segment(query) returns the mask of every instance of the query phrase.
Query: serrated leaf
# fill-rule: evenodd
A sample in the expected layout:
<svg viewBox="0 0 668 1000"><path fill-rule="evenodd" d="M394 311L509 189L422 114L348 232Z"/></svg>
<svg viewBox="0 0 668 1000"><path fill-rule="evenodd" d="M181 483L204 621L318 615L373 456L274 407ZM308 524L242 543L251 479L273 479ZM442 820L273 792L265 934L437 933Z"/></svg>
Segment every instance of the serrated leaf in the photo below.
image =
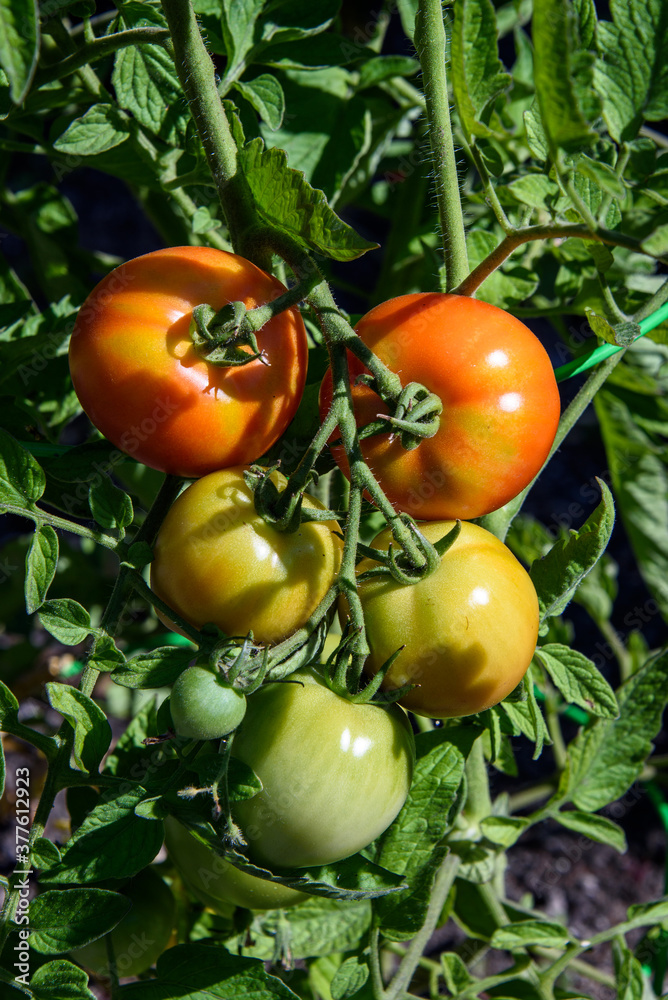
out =
<svg viewBox="0 0 668 1000"><path fill-rule="evenodd" d="M665 425L661 398L654 396L643 396L608 385L597 393L594 402L598 417L617 505L641 573L653 597L644 609L652 616L658 610L668 616L668 470L661 442L666 439L652 430Z"/></svg>
<svg viewBox="0 0 668 1000"><path fill-rule="evenodd" d="M603 317L594 312L588 307L584 307L588 322L596 334L608 343L618 346L626 347L635 341L641 334L640 326L636 323L631 321L625 321L612 325Z"/></svg>
<svg viewBox="0 0 668 1000"><path fill-rule="evenodd" d="M546 161L549 155L549 147L547 138L541 117L537 101L535 99L532 105L523 115L527 138L527 143L532 154L538 161Z"/></svg>
<svg viewBox="0 0 668 1000"><path fill-rule="evenodd" d="M43 837L36 839L31 851L31 863L38 869L45 869L50 867L60 861L61 854L57 846L49 840Z"/></svg>
<svg viewBox="0 0 668 1000"><path fill-rule="evenodd" d="M43 494L45 487L45 478L44 473L37 461L8 433L0 428L0 506L7 504L25 509L33 509L35 503Z"/></svg>
<svg viewBox="0 0 668 1000"><path fill-rule="evenodd" d="M58 560L58 538L54 529L49 525L42 525L35 529L26 558L25 600L27 613L32 614L43 604L50 585L54 577Z"/></svg>
<svg viewBox="0 0 668 1000"><path fill-rule="evenodd" d="M310 186L302 173L288 166L285 151L276 148L266 149L262 140L258 138L246 144L240 151L240 160L248 181L259 214L269 226L278 228L316 252L336 260L345 261L352 260L376 246L361 237L349 226L341 220L329 206L323 192Z"/></svg>
<svg viewBox="0 0 668 1000"><path fill-rule="evenodd" d="M269 128L274 131L282 125L285 108L285 98L283 90L278 80L272 74L262 74L249 81L236 81L235 88L246 98Z"/></svg>
<svg viewBox="0 0 668 1000"><path fill-rule="evenodd" d="M89 156L103 153L119 145L127 139L131 133L130 122L113 104L95 104L87 110L85 114L71 122L67 128L53 143L54 148L61 153L70 155Z"/></svg>
<svg viewBox="0 0 668 1000"><path fill-rule="evenodd" d="M102 475L92 481L89 490L89 503L94 519L102 526L108 528L123 528L131 524L134 516L132 501L126 493L114 485L106 475Z"/></svg>
<svg viewBox="0 0 668 1000"><path fill-rule="evenodd" d="M610 6L613 22L599 21L596 35L600 58L596 64L594 80L596 88L602 99L603 115L611 135L618 142L634 139L644 120L659 121L668 116L668 34L666 30L666 9L661 0L611 0Z"/></svg>
<svg viewBox="0 0 668 1000"><path fill-rule="evenodd" d="M579 48L577 16L567 0L543 0L534 7L532 23L532 38L534 46L534 75L537 100L548 143L553 148L574 149L592 144L597 136L589 121L597 115L594 107L582 107L587 89L591 89L593 62L582 58L583 54Z"/></svg>
<svg viewBox="0 0 668 1000"><path fill-rule="evenodd" d="M175 144L185 131L186 105L172 58L162 46L155 44L136 46L129 46L119 49L116 54L112 80L119 105L133 115L141 125L170 144Z"/></svg>
<svg viewBox="0 0 668 1000"><path fill-rule="evenodd" d="M330 984L330 990L333 1000L350 1000L366 983L369 977L369 967L366 959L361 956L354 956L345 960L337 970Z"/></svg>
<svg viewBox="0 0 668 1000"><path fill-rule="evenodd" d="M520 203L536 208L546 209L548 201L553 201L559 193L559 187L544 174L527 173L506 185L505 190Z"/></svg>
<svg viewBox="0 0 668 1000"><path fill-rule="evenodd" d="M602 494L602 500L579 531L571 530L568 538L558 540L547 555L533 562L530 569L530 575L538 595L541 623L548 617L560 615L570 601L579 583L595 565L605 550L614 526L614 503L609 489L602 480L597 480Z"/></svg>
<svg viewBox="0 0 668 1000"><path fill-rule="evenodd" d="M395 821L382 838L377 856L379 864L407 877L410 889L373 905L387 937L404 939L412 936L421 924L430 895L434 875L447 850L442 841L453 821L458 806L466 759L478 734L473 728L462 727L456 731L436 731L416 737L417 758L408 799Z"/></svg>
<svg viewBox="0 0 668 1000"><path fill-rule="evenodd" d="M73 599L65 598L45 602L40 608L39 613L42 626L61 642L66 645L76 645L85 640L92 630L90 617L86 609Z"/></svg>
<svg viewBox="0 0 668 1000"><path fill-rule="evenodd" d="M616 198L624 198L626 191L624 183L611 167L603 161L593 159L583 154L577 158L576 167L577 171L593 180L603 191Z"/></svg>
<svg viewBox="0 0 668 1000"><path fill-rule="evenodd" d="M611 846L621 853L625 852L627 848L626 837L623 829L607 818L596 814L574 810L556 812L553 816L560 824L570 830L583 834L593 841Z"/></svg>
<svg viewBox="0 0 668 1000"><path fill-rule="evenodd" d="M149 652L136 655L114 670L112 677L116 684L129 688L158 688L172 685L196 654L195 650L185 647L163 646Z"/></svg>
<svg viewBox="0 0 668 1000"><path fill-rule="evenodd" d="M29 89L36 68L40 44L39 13L36 0L0 0L0 66L5 72L9 83L11 100L17 105L22 103Z"/></svg>
<svg viewBox="0 0 668 1000"><path fill-rule="evenodd" d="M369 900L356 901L328 899L309 896L303 903L280 914L276 911L258 915L254 924L253 945L249 948L245 933L238 939L238 947L243 949L244 955L266 961L271 960L275 953L276 935L280 923L289 922L290 945L292 956L297 960L349 951L359 946L360 942L365 940L371 923L371 904Z"/></svg>
<svg viewBox="0 0 668 1000"><path fill-rule="evenodd" d="M65 846L60 863L41 875L41 883L78 883L85 884L111 878L128 878L136 874L153 861L163 842L163 823L135 816L135 808L146 795L144 788L136 787L129 791L106 793L99 804L93 808Z"/></svg>
<svg viewBox="0 0 668 1000"><path fill-rule="evenodd" d="M529 820L522 817L496 816L487 816L480 822L481 830L486 839L505 848L512 846L527 828L530 824Z"/></svg>
<svg viewBox="0 0 668 1000"><path fill-rule="evenodd" d="M30 981L30 987L34 1000L96 1000L95 996L88 987L88 975L85 971L69 961L62 959L56 959L41 966L32 974Z"/></svg>
<svg viewBox="0 0 668 1000"><path fill-rule="evenodd" d="M124 985L122 996L123 1000L171 1000L175 997L185 1000L238 1000L245 998L255 1000L300 1000L283 982L266 971L263 963L256 960L231 955L222 943L212 942L204 944L194 943L177 945L164 952L157 961L157 978L147 983L140 982Z"/></svg>
<svg viewBox="0 0 668 1000"><path fill-rule="evenodd" d="M614 255L609 247L599 242L586 242L585 246L588 252L594 261L597 271L602 273L606 273L614 263Z"/></svg>
<svg viewBox="0 0 668 1000"><path fill-rule="evenodd" d="M566 947L571 940L570 934L564 926L554 922L533 920L517 921L508 927L498 928L492 936L491 943L493 947L505 950L510 950L532 946L538 946L562 949Z"/></svg>
<svg viewBox="0 0 668 1000"><path fill-rule="evenodd" d="M542 751L543 745L550 742L544 718L534 694L533 683L526 675L522 682L526 695L526 700L520 701L504 700L499 704L513 725L517 734L523 734L535 744L533 759L537 759Z"/></svg>
<svg viewBox="0 0 668 1000"><path fill-rule="evenodd" d="M201 206L196 211L193 216L191 226L192 232L198 235L217 229L221 227L221 222L217 219L212 217L207 207Z"/></svg>
<svg viewBox="0 0 668 1000"><path fill-rule="evenodd" d="M624 795L641 772L652 749L652 742L660 728L663 711L668 694L668 650L643 667L619 688L617 693L620 715L616 720L600 719L580 732L568 747L568 765L564 778L566 791L577 808L590 812L596 811Z"/></svg>
<svg viewBox="0 0 668 1000"><path fill-rule="evenodd" d="M234 68L240 64L253 44L255 23L262 10L263 4L262 0L222 0L217 6L224 43L228 58L230 67Z"/></svg>
<svg viewBox="0 0 668 1000"><path fill-rule="evenodd" d="M112 929L129 911L131 904L128 898L115 892L94 888L72 888L65 892L58 890L45 891L30 903L30 931L29 944L38 952L45 955L56 955L81 947L102 936Z"/></svg>
<svg viewBox="0 0 668 1000"><path fill-rule="evenodd" d="M45 687L51 706L68 720L74 731L73 755L75 762L80 769L88 773L97 773L99 765L111 742L111 728L103 711L95 702L81 691L68 685L50 681Z"/></svg>
<svg viewBox="0 0 668 1000"><path fill-rule="evenodd" d="M555 685L567 702L573 703L598 716L605 718L616 718L618 714L617 701L613 690L592 661L579 651L557 643L549 643L536 649L536 657L544 666Z"/></svg>
<svg viewBox="0 0 668 1000"><path fill-rule="evenodd" d="M492 0L462 0L454 6L454 22L451 39L451 76L455 100L461 124L470 142L472 136L486 137L494 133L483 120L484 113L491 103L511 83L511 78L506 72L498 56L496 16Z"/></svg>

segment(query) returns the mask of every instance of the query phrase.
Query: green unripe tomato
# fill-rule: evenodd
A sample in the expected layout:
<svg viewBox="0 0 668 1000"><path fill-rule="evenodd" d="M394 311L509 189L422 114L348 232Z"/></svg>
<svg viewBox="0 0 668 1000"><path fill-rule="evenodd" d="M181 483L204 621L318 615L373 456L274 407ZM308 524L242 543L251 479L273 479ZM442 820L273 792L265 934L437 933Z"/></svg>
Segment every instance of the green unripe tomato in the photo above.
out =
<svg viewBox="0 0 668 1000"><path fill-rule="evenodd" d="M229 915L235 906L259 910L276 909L292 906L308 898L306 894L282 885L252 876L235 868L222 857L196 839L182 824L172 817L165 819L165 841L171 859L178 870L186 887L194 897L207 907L224 916Z"/></svg>
<svg viewBox="0 0 668 1000"><path fill-rule="evenodd" d="M148 867L124 885L120 892L131 900L132 906L129 911L110 933L113 947L117 972L120 978L136 976L151 968L168 945L171 937L175 914L175 901L171 891L164 881L152 868ZM102 980L109 977L109 966L105 936L71 952L72 958Z"/></svg>
<svg viewBox="0 0 668 1000"><path fill-rule="evenodd" d="M287 683L267 683L249 697L246 717L234 739L232 754L253 769L262 782L263 790L254 797L234 804L233 813L248 841L250 857L276 867L304 867L327 864L348 857L368 845L390 825L402 807L410 789L414 757L414 739L407 717L400 707L357 704L332 692L317 673L309 669L294 672Z"/></svg>
<svg viewBox="0 0 668 1000"><path fill-rule="evenodd" d="M222 675L204 667L195 665L187 668L177 679L172 688L170 699L170 710L175 730L179 735L192 739L202 740L220 738L235 730L244 717L246 710L246 696L226 682Z"/></svg>

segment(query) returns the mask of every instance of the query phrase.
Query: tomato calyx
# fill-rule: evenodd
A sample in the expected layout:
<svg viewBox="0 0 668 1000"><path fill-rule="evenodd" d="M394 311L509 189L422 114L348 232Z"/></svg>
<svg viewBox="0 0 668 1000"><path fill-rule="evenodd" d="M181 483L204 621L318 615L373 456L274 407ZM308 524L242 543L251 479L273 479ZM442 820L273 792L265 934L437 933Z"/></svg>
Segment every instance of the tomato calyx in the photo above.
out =
<svg viewBox="0 0 668 1000"><path fill-rule="evenodd" d="M394 433L398 433L402 446L406 450L414 450L424 438L431 438L438 432L440 424L440 416L443 410L443 405L440 397L419 383L411 382L404 387L396 403L394 415L378 414L379 420L390 425Z"/></svg>
<svg viewBox="0 0 668 1000"><path fill-rule="evenodd" d="M328 658L320 675L332 692L354 704L368 704L389 705L397 701L417 685L408 684L396 689L385 691L380 691L383 680L397 658L402 651L403 647L398 648L380 668L377 674L361 689L360 684L361 676L353 661L357 652L355 646L361 630L352 627L349 622L344 631L341 642Z"/></svg>
<svg viewBox="0 0 668 1000"><path fill-rule="evenodd" d="M243 302L238 301L227 304L217 311L207 304L198 305L193 309L190 336L196 351L210 363L219 367L233 367L245 365L255 360L268 364L258 345L255 331L245 319L249 314Z"/></svg>

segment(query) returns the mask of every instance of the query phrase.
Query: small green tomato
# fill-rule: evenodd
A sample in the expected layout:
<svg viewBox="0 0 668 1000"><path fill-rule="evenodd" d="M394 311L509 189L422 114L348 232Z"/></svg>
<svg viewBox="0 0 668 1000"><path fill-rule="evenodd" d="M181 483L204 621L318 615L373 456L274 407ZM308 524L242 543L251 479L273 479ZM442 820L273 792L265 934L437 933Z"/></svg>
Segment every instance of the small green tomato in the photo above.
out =
<svg viewBox="0 0 668 1000"><path fill-rule="evenodd" d="M177 679L173 685L170 700L170 709L175 731L183 737L200 740L221 738L236 729L246 713L246 699L243 693L235 689L219 674L205 667L195 665L186 669Z"/></svg>

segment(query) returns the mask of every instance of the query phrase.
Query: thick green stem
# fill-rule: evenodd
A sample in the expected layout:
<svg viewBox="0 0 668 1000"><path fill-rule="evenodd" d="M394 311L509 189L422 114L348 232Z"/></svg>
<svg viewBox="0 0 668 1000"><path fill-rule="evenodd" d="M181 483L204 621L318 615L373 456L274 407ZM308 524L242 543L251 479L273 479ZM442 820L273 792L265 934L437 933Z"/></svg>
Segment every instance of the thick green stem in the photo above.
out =
<svg viewBox="0 0 668 1000"><path fill-rule="evenodd" d="M441 0L421 0L417 12L415 28L415 45L422 69L424 90L435 179L439 218L443 241L443 254L445 269L445 290L449 291L463 281L468 271L468 261L457 170L451 124L446 69L446 40Z"/></svg>
<svg viewBox="0 0 668 1000"><path fill-rule="evenodd" d="M190 0L163 0L163 8L169 27L174 47L176 69L198 130L227 221L233 246L241 247L245 233L254 225L256 219L254 205L245 177L239 168L237 149L216 87L215 68L202 40Z"/></svg>
<svg viewBox="0 0 668 1000"><path fill-rule="evenodd" d="M42 510L36 507L31 510L17 506L3 503L1 507L2 512L15 514L32 520L38 528L44 525L49 525L55 529L66 531L91 540L111 550L116 549L119 543L119 538L104 533Z"/></svg>

